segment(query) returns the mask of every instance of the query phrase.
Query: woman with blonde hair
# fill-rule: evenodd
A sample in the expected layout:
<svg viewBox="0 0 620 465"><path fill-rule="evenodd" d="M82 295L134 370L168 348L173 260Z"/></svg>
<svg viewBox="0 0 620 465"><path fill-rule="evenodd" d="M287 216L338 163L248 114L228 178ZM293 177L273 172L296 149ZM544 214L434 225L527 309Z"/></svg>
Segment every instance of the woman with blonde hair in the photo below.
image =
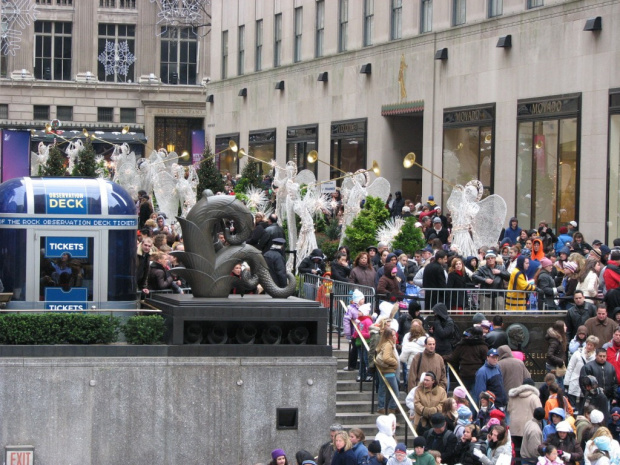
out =
<svg viewBox="0 0 620 465"><path fill-rule="evenodd" d="M594 303L592 299L596 297L598 293L599 283L599 276L601 269L601 264L598 260L588 259L585 265L578 275L578 282L576 290L581 290L586 298L586 302Z"/></svg>
<svg viewBox="0 0 620 465"><path fill-rule="evenodd" d="M599 427L589 440L586 443L584 450L584 465L593 465L589 457L596 451L597 447L595 444L595 439L602 437L607 437L610 441L609 459L613 463L618 463L620 460L620 445L613 437L609 429L605 427Z"/></svg>
<svg viewBox="0 0 620 465"><path fill-rule="evenodd" d="M404 363L408 367L410 366L414 356L424 351L425 345L425 340L427 336L421 321L413 318L410 330L403 338L400 358L400 362Z"/></svg>
<svg viewBox="0 0 620 465"><path fill-rule="evenodd" d="M356 455L353 449L353 446L348 434L343 431L339 431L335 434L334 441L334 446L335 450L331 462L332 465L357 465Z"/></svg>

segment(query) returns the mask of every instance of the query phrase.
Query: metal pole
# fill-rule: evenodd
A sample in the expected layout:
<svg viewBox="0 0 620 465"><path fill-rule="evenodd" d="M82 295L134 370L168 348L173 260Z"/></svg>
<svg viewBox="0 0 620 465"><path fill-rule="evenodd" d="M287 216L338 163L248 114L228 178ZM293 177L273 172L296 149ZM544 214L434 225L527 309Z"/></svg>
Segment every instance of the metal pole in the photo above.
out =
<svg viewBox="0 0 620 465"><path fill-rule="evenodd" d="M333 322L333 302L334 298L333 293L330 293L330 299L329 318L330 322L329 323L329 341L330 347L332 344ZM340 338L338 338L338 349L340 349Z"/></svg>

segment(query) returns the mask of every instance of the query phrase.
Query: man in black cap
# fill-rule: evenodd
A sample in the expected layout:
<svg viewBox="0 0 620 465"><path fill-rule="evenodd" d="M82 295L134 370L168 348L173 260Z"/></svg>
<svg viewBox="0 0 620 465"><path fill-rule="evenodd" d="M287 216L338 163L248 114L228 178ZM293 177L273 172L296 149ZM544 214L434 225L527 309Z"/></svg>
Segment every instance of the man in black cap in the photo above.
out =
<svg viewBox="0 0 620 465"><path fill-rule="evenodd" d="M441 455L441 464L451 465L454 464L455 453L457 442L457 438L454 433L446 428L446 420L442 413L436 413L431 416L431 423L432 429L428 430L424 435L428 450L437 450Z"/></svg>
<svg viewBox="0 0 620 465"><path fill-rule="evenodd" d="M270 250L269 250L263 254L269 268L270 275L278 287L283 288L287 286L288 281L286 269L286 262L284 258L284 250L285 239L281 238L273 238Z"/></svg>

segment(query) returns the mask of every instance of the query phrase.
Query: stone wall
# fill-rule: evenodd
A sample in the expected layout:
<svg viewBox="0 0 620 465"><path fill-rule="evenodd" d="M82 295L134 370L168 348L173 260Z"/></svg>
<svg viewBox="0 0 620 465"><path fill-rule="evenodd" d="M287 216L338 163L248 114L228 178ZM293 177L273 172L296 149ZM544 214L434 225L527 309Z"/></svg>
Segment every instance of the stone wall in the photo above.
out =
<svg viewBox="0 0 620 465"><path fill-rule="evenodd" d="M315 454L328 437L326 431L335 418L336 390L336 359L332 357L208 358L159 357L105 358L0 358L0 446L33 444L37 464L95 465L129 463L133 465L216 464L251 464L270 461L270 450L283 447L291 459L297 450L306 449ZM276 408L298 408L298 430L276 430Z"/></svg>

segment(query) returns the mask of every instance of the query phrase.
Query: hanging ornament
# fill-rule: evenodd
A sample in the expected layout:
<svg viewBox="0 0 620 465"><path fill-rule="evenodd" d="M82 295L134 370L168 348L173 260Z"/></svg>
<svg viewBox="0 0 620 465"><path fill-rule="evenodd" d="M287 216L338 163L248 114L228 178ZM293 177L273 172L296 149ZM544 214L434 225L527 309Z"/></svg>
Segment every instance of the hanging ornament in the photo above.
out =
<svg viewBox="0 0 620 465"><path fill-rule="evenodd" d="M208 5L210 5L210 0L150 0L152 4L156 2L159 7L158 18L157 24L163 26L157 35L160 35L166 31L168 27L194 27L199 26Z"/></svg>
<svg viewBox="0 0 620 465"><path fill-rule="evenodd" d="M134 54L130 52L129 45L127 41L122 42L106 41L104 51L100 53L98 60L104 67L105 76L117 74L126 78L129 73L129 67L137 60Z"/></svg>
<svg viewBox="0 0 620 465"><path fill-rule="evenodd" d="M16 50L20 48L18 44L21 40L22 30L24 30L35 21L37 16L36 5L33 0L2 0L0 11L0 53L4 55L15 55Z"/></svg>

